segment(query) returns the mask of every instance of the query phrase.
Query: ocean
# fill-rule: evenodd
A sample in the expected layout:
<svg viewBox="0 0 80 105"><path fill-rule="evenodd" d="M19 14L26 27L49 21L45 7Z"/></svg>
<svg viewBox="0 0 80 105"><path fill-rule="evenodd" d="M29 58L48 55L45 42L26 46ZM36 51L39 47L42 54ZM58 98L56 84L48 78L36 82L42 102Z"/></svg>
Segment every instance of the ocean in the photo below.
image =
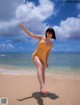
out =
<svg viewBox="0 0 80 105"><path fill-rule="evenodd" d="M24 74L28 72L31 73L35 73L36 71L35 65L33 64L31 56L32 56L32 53L0 53L0 73L8 73L6 74L14 73L12 74L16 73L20 73ZM46 72L51 73L59 73L57 74L62 73L76 75L80 75L80 53L51 53L49 57L48 63L49 67L47 68Z"/></svg>

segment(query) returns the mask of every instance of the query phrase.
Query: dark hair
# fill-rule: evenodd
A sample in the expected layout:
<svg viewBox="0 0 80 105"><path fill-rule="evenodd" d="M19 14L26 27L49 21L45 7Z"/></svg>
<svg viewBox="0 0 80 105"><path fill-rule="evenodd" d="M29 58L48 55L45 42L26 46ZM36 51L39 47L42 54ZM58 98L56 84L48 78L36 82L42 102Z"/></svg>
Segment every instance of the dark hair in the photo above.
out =
<svg viewBox="0 0 80 105"><path fill-rule="evenodd" d="M45 33L45 37L47 37L47 32L51 33L52 35L51 39L52 38L56 40L55 32L53 28L48 28Z"/></svg>

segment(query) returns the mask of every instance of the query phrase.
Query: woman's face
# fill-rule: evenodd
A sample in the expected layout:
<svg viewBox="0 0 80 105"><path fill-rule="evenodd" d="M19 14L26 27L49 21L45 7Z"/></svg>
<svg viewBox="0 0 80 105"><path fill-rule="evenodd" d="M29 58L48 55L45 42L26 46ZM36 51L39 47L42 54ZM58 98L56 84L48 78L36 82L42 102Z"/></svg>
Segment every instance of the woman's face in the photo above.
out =
<svg viewBox="0 0 80 105"><path fill-rule="evenodd" d="M52 33L48 32L46 34L47 38L51 38L52 37Z"/></svg>

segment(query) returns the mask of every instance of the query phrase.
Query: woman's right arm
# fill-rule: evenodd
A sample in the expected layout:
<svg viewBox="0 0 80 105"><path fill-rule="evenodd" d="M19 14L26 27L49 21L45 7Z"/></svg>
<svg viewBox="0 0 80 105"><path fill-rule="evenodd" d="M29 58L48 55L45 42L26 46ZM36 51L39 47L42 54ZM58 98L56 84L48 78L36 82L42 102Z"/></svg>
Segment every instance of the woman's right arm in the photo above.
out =
<svg viewBox="0 0 80 105"><path fill-rule="evenodd" d="M25 29L23 25L19 23L19 26L26 34L32 38L38 39L41 40L42 36L41 36L37 35L39 36L31 34L30 32Z"/></svg>

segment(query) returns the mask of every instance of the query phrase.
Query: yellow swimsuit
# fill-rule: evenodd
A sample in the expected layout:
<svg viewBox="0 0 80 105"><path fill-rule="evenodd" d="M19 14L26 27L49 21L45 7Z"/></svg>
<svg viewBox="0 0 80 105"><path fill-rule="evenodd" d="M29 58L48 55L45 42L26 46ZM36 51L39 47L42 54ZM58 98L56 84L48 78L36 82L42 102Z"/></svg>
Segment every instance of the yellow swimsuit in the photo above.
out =
<svg viewBox="0 0 80 105"><path fill-rule="evenodd" d="M33 60L36 55L44 64L46 61L46 55L49 49L50 49L50 45L46 45L42 40L44 39L40 40L38 44L38 48L34 51L32 55L32 58Z"/></svg>

